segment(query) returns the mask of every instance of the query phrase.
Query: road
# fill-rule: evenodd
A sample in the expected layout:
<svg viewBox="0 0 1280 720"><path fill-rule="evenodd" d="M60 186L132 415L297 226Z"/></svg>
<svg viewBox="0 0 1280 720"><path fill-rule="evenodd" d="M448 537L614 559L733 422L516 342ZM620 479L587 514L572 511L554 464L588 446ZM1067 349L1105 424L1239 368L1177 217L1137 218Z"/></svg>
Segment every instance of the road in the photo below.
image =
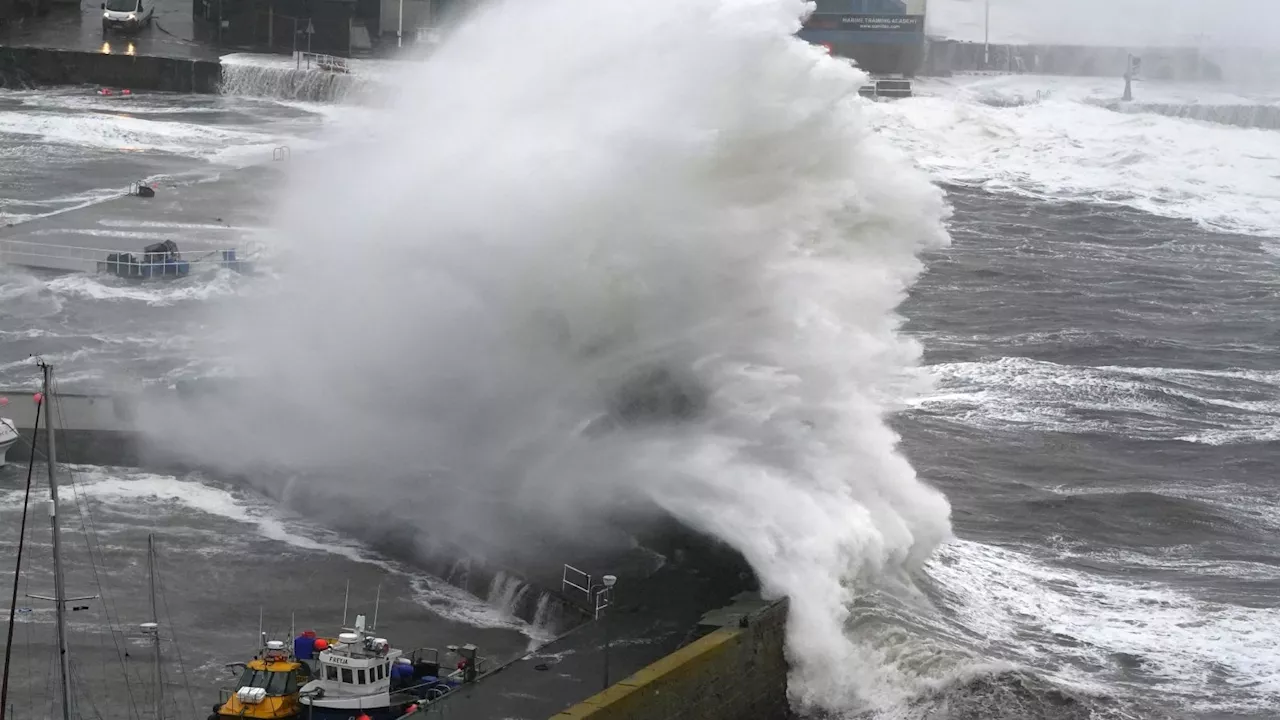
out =
<svg viewBox="0 0 1280 720"><path fill-rule="evenodd" d="M0 30L0 45L19 46L33 46L74 50L215 60L226 51L196 40L191 0L143 0L155 4L154 19L150 27L143 28L136 36L104 35L101 26L101 0L81 0L79 5L56 5L47 17L21 19Z"/></svg>

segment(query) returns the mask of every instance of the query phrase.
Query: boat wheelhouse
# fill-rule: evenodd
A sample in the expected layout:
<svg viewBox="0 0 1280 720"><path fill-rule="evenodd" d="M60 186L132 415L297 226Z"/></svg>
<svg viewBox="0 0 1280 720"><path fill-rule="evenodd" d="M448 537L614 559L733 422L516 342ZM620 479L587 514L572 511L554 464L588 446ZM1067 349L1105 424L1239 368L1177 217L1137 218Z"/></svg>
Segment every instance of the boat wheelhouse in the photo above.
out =
<svg viewBox="0 0 1280 720"><path fill-rule="evenodd" d="M284 720L298 717L301 709L299 698L301 687L312 678L310 667L290 654L282 641L266 641L263 649L257 657L242 665L243 671L234 689L223 690L220 703L208 720L225 720L247 718L258 720ZM242 666L236 663L232 668Z"/></svg>
<svg viewBox="0 0 1280 720"><path fill-rule="evenodd" d="M474 682L487 663L474 645L450 646L450 652L458 657L456 667L442 673L438 651L431 648L421 648L410 653L391 647L387 640L365 631L365 616L357 615L354 628L346 628L333 642L316 640L315 678L300 689L301 714L309 720L349 720L363 715L375 720L391 720L399 717L413 706L432 702L467 682Z"/></svg>

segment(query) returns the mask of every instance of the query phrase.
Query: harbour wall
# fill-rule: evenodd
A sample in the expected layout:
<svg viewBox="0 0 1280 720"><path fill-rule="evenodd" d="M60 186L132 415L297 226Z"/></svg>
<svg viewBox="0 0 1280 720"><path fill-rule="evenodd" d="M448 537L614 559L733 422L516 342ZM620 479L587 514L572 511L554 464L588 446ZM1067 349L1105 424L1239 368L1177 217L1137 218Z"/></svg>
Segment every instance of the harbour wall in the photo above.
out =
<svg viewBox="0 0 1280 720"><path fill-rule="evenodd" d="M785 630L788 604L784 600L773 603L757 613L742 618L737 627L720 627L595 695L555 715L551 720L651 720L685 718L704 720L736 720L749 717L758 720L784 720L790 716L787 694L788 667L785 656Z"/></svg>
<svg viewBox="0 0 1280 720"><path fill-rule="evenodd" d="M0 86L12 89L45 86L72 85L93 85L140 90L192 93L217 93L221 80L221 64L217 61L183 58L115 54L36 47L6 47L0 47Z"/></svg>
<svg viewBox="0 0 1280 720"><path fill-rule="evenodd" d="M390 92L385 84L359 75L277 65L223 64L216 60L120 54L23 46L0 46L0 88L27 89L45 86L85 85L145 91L260 96L281 99L322 102L363 101Z"/></svg>
<svg viewBox="0 0 1280 720"><path fill-rule="evenodd" d="M268 493L288 484L270 482L268 469L259 476L231 475L191 461L182 452L166 446L164 440L142 431L143 418L157 407L182 405L182 395L170 390L156 390L148 392L109 394L57 393L53 406L58 460L70 464L132 467L171 474L199 472ZM383 523L381 534L373 536L362 517L347 518L352 525L337 528L363 535L378 551L411 563L431 574L478 597L507 605L501 609L554 635L577 626L592 617L584 606L561 594L547 573L510 567L472 553L464 544L419 533L413 522ZM44 457L48 419L41 417L39 430L33 435L38 407L33 399L34 389L0 389L0 416L12 420L23 439L8 450L7 461L11 464L26 464L34 444L38 461ZM275 499L307 514L331 503L331 498L312 491L299 498L278 495ZM340 527L345 519L324 517L325 521ZM232 446L224 450L234 455Z"/></svg>
<svg viewBox="0 0 1280 720"><path fill-rule="evenodd" d="M991 71L1056 75L1119 77L1126 71L1130 54L1142 59L1142 77L1154 80L1187 81L1220 81L1224 79L1223 69L1198 48L1097 47L1091 46L985 44L942 39L929 39L921 74L935 76L962 72Z"/></svg>

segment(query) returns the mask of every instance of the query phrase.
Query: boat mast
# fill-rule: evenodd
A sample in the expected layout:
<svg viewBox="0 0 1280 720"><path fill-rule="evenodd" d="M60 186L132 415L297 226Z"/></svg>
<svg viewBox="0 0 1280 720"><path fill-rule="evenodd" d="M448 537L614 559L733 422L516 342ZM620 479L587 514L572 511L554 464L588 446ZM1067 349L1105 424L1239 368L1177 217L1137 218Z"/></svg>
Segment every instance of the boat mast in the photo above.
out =
<svg viewBox="0 0 1280 720"><path fill-rule="evenodd" d="M18 542L8 626L4 657L3 678L0 682L0 720L5 720L10 676L13 639L19 584L21 578L22 558L24 548L30 496L36 449L35 441L40 423L40 415L38 407L33 430L30 458L28 468L21 523Z"/></svg>
<svg viewBox="0 0 1280 720"><path fill-rule="evenodd" d="M154 535L148 533L148 569L153 631L154 636L154 706L155 720L162 720L163 694L163 685L161 655L155 581L155 566Z"/></svg>
<svg viewBox="0 0 1280 720"><path fill-rule="evenodd" d="M58 514L58 494L57 489L55 429L51 393L52 366L42 362L40 366L43 373L43 387L42 402L46 420L47 468L50 497L50 519L52 535L54 582L54 599L57 627L57 637L60 659L60 671L63 720L73 720L73 707L69 651L67 646L65 609L66 597L60 551L60 532Z"/></svg>

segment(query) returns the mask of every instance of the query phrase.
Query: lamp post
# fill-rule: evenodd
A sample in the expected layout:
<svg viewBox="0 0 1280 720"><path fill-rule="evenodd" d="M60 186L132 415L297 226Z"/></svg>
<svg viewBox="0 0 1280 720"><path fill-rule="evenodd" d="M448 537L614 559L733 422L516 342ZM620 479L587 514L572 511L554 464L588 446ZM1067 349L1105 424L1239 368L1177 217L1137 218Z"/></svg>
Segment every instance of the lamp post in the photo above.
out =
<svg viewBox="0 0 1280 720"><path fill-rule="evenodd" d="M984 13L984 53L983 70L989 69L990 65L989 52L989 35L990 13L990 0L985 0Z"/></svg>
<svg viewBox="0 0 1280 720"><path fill-rule="evenodd" d="M618 580L615 575L604 575L602 579L604 588L601 592L609 594L609 605L605 607L606 612L602 620L602 628L604 635L603 678L603 689L607 689L610 685L609 650L610 650L609 617L608 609L612 604L612 589Z"/></svg>

